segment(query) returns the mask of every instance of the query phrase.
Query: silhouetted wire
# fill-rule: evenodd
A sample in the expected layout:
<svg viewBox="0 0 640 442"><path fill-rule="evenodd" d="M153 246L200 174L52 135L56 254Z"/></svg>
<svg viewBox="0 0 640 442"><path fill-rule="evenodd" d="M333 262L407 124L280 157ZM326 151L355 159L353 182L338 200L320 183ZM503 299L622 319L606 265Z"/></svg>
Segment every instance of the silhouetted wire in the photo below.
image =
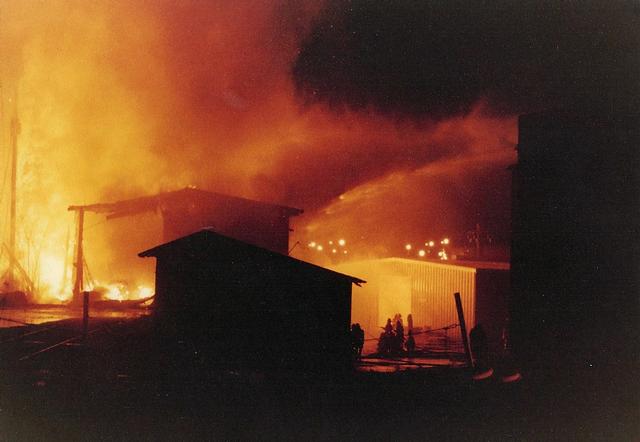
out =
<svg viewBox="0 0 640 442"><path fill-rule="evenodd" d="M459 327L459 324L450 324L450 325L436 329L432 329L415 332L412 331L412 335L414 336L422 334L432 333L438 331L444 330L448 330L454 328ZM380 338L378 337L374 337L376 338L372 338L366 339L366 341L377 340ZM384 326L379 328L384 329Z"/></svg>

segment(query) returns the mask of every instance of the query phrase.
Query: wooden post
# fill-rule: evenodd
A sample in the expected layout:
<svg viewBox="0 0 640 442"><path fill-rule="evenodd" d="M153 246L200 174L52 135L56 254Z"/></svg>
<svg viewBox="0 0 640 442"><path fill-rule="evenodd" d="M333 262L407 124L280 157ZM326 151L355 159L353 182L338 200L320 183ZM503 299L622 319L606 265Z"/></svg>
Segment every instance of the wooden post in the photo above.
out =
<svg viewBox="0 0 640 442"><path fill-rule="evenodd" d="M17 182L17 175L18 137L20 133L20 122L17 115L17 95L14 100L14 114L11 120L10 136L11 140L11 156L10 201L9 234L9 244L8 246L11 256L16 257L16 204ZM9 279L12 286L12 290L16 290L15 271L15 265L13 261L9 262Z"/></svg>
<svg viewBox="0 0 640 442"><path fill-rule="evenodd" d="M463 343L467 361L469 367L473 367L473 363L468 341L468 338L464 316L462 304L459 291L453 294L454 295L459 321Z"/></svg>
<svg viewBox="0 0 640 442"><path fill-rule="evenodd" d="M86 337L88 329L89 311L89 298L90 292L86 291L82 291L83 297L83 337Z"/></svg>
<svg viewBox="0 0 640 442"><path fill-rule="evenodd" d="M84 268L83 247L83 232L84 212L84 208L78 208L78 225L76 249L76 262L75 266L76 274L73 291L73 299L79 300L80 295L83 290L83 272Z"/></svg>

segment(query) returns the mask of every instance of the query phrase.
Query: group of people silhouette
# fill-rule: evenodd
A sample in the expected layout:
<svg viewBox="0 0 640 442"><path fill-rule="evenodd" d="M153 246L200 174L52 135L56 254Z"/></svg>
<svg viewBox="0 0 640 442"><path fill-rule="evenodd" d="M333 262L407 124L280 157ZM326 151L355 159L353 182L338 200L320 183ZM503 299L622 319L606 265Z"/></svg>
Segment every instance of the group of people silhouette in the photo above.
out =
<svg viewBox="0 0 640 442"><path fill-rule="evenodd" d="M405 353L416 356L416 345L413 333L413 321L410 313L407 318L408 332L405 338L405 329L401 314L395 314L393 319L388 318L378 341L377 351L378 355L397 355ZM482 325L478 323L473 328L469 334L469 344L474 371L473 380L479 380L491 377L494 372L490 358L488 340ZM521 375L511 357L508 339L508 327L506 324L501 337L502 350L498 361L499 369L502 374L502 382L514 382L521 379ZM351 325L351 340L354 357L361 358L365 339L365 333L358 322Z"/></svg>
<svg viewBox="0 0 640 442"><path fill-rule="evenodd" d="M412 319L410 314L408 318L409 326L408 336L405 341L404 327L401 314L397 313L393 319L388 318L382 333L380 335L378 343L378 353L383 354L395 354L402 353L406 347L406 351L411 352L415 351L415 342L412 331Z"/></svg>
<svg viewBox="0 0 640 442"><path fill-rule="evenodd" d="M406 338L402 317L400 314L396 314L393 319L389 318L379 338L378 345L378 354L397 354L405 352L412 353L416 350L416 346L412 330L412 319L410 314L408 320L409 329ZM358 358L361 357L365 339L365 333L360 324L356 323L351 325L351 340L353 355Z"/></svg>

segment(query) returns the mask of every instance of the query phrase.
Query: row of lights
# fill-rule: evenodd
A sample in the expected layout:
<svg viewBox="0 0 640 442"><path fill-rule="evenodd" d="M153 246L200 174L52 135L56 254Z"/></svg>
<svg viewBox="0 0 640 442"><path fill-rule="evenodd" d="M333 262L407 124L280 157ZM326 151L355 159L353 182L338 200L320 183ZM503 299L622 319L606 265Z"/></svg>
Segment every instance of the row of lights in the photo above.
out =
<svg viewBox="0 0 640 442"><path fill-rule="evenodd" d="M442 260L447 260L448 256L444 247L444 246L451 244L449 238L445 238L440 241L440 245L443 246L442 249L438 253L439 258ZM419 257L425 257L428 253L423 249L419 249L417 253ZM435 241L429 241L424 243L425 246L431 248L435 247ZM412 244L408 243L405 246L405 250L410 253L413 248Z"/></svg>
<svg viewBox="0 0 640 442"><path fill-rule="evenodd" d="M333 240L328 241L328 245L330 248L332 254L341 254L346 255L349 253L345 248L346 244L346 240L340 239L334 242ZM448 256L445 247L450 244L449 238L444 238L439 242L442 247L437 256L442 260L447 260ZM307 244L309 248L322 253L325 249L322 243L312 241ZM430 249L428 253L425 249L420 249L416 252L419 257L423 257L427 256L427 253L432 254ZM424 246L433 249L436 245L435 241L424 242ZM405 249L409 254L413 249L412 244L408 243L405 245Z"/></svg>
<svg viewBox="0 0 640 442"><path fill-rule="evenodd" d="M331 253L336 254L340 252L344 255L348 255L348 251L344 247L346 246L346 242L344 239L340 239L335 243L331 239L328 243L329 246L331 246ZM314 249L320 252L324 251L324 246L321 244L314 241L311 241L308 245L309 248Z"/></svg>

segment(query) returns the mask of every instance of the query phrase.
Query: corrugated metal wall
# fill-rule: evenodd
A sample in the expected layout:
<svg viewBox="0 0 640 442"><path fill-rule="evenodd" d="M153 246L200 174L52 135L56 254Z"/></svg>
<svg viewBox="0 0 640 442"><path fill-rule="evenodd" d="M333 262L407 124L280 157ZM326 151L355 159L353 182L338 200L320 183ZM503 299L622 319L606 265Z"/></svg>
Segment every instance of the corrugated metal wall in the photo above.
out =
<svg viewBox="0 0 640 442"><path fill-rule="evenodd" d="M460 292L467 328L471 329L475 324L476 280L476 269L430 262L425 262L395 258L379 260L379 265L390 268L394 271L407 276L411 279L412 289L412 313L415 326L427 326L435 329L459 323L453 293Z"/></svg>
<svg viewBox="0 0 640 442"><path fill-rule="evenodd" d="M454 265L397 258L382 259L343 264L336 270L365 279L367 283L361 288L353 288L352 322L359 322L375 335L384 324L379 322L378 315L379 297L396 295L391 291L380 290L382 280L399 276L407 277L411 282L411 310L414 326L421 327L441 328L459 322L453 294L459 292L462 300L466 323L469 331L475 324L476 300L476 269ZM406 324L406 312L401 312L403 316ZM391 316L395 312L382 312Z"/></svg>

